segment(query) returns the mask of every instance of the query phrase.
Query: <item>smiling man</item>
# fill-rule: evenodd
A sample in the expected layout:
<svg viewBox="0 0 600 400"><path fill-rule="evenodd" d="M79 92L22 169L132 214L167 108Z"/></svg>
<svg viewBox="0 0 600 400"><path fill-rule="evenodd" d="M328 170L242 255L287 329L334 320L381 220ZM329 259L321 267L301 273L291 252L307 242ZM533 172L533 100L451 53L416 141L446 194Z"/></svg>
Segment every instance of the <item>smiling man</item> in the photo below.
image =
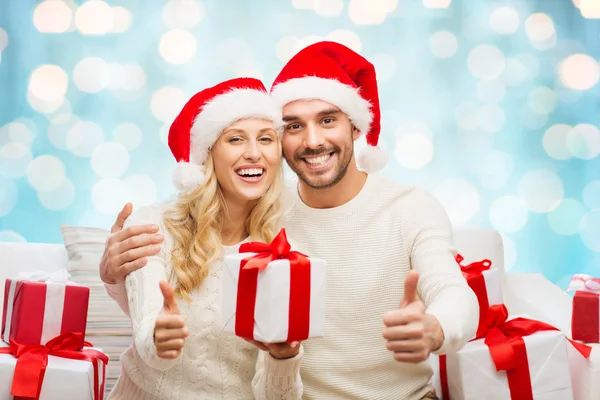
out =
<svg viewBox="0 0 600 400"><path fill-rule="evenodd" d="M327 259L326 337L310 339L303 343L304 354L301 370L305 399L375 399L416 400L437 398L429 383L432 371L426 360L431 353L440 354L460 349L475 333L478 321L478 304L475 296L464 280L454 257L451 225L445 212L437 200L423 188L405 185L373 174L385 165L388 156L377 147L380 130L380 110L374 66L357 53L337 43L321 42L303 49L287 63L273 84L271 95L282 106L285 125L283 137L283 152L288 164L299 178L288 187L296 202L284 222L292 247L315 257ZM123 272L143 264L144 256L151 254L152 235L140 237L134 249L113 239L111 256L105 255L100 273L106 282L119 282ZM368 145L364 152L355 156L354 141L364 133ZM140 232L150 232L150 227L140 227L118 235L124 241ZM126 300L109 287L116 299L126 308Z"/></svg>

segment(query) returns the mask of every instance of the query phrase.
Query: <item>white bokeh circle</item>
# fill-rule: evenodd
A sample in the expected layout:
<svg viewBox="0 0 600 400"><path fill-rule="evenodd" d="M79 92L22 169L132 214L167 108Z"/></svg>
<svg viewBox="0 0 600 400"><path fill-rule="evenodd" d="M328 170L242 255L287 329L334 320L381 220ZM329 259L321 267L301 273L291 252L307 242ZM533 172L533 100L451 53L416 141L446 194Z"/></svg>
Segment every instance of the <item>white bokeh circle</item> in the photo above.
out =
<svg viewBox="0 0 600 400"><path fill-rule="evenodd" d="M59 158L51 155L43 155L36 158L29 164L27 172L27 177L30 184L39 192L48 192L58 188L63 182L65 178L65 166Z"/></svg>
<svg viewBox="0 0 600 400"><path fill-rule="evenodd" d="M8 178L15 179L20 178L26 174L29 163L32 161L32 154L28 146L19 142L9 142L0 148L0 174Z"/></svg>
<svg viewBox="0 0 600 400"><path fill-rule="evenodd" d="M166 123L171 123L181 110L187 101L186 95L181 89L169 86L166 86L156 91L152 96L150 105L153 115L160 121Z"/></svg>
<svg viewBox="0 0 600 400"><path fill-rule="evenodd" d="M562 124L556 124L547 129L543 137L543 147L547 154L551 157L558 160L567 160L572 157L567 145L567 137L571 129L570 125Z"/></svg>
<svg viewBox="0 0 600 400"><path fill-rule="evenodd" d="M487 44L483 44L475 47L469 52L467 64L470 72L476 77L483 80L494 80L500 77L503 73L506 67L506 61L503 52L495 46Z"/></svg>
<svg viewBox="0 0 600 400"><path fill-rule="evenodd" d="M141 130L136 124L132 123L120 123L115 129L113 133L113 137L114 141L121 143L127 150L132 150L137 148L141 143L143 139L143 135Z"/></svg>
<svg viewBox="0 0 600 400"><path fill-rule="evenodd" d="M69 150L79 157L90 157L95 149L102 143L104 142L104 133L99 125L90 121L78 121L68 130L66 138L66 144Z"/></svg>
<svg viewBox="0 0 600 400"><path fill-rule="evenodd" d="M434 194L444 207L450 219L454 225L459 226L464 225L478 213L480 208L480 195L476 188L467 180L459 178L452 178L444 181L435 188Z"/></svg>
<svg viewBox="0 0 600 400"><path fill-rule="evenodd" d="M71 27L73 16L73 11L66 1L60 0L46 0L39 3L34 10L33 15L33 23L36 29L41 33L63 33L68 31ZM0 51L2 51L2 46L0 46Z"/></svg>
<svg viewBox="0 0 600 400"><path fill-rule="evenodd" d="M497 105L493 104L489 104L483 106L479 108L477 117L478 121L478 126L485 131L491 133L499 132L503 128L506 119L505 114L503 109Z"/></svg>
<svg viewBox="0 0 600 400"><path fill-rule="evenodd" d="M528 104L531 109L535 112L539 114L549 114L555 109L557 101L557 96L555 92L550 88L545 86L538 86L533 89L529 94L528 99Z"/></svg>
<svg viewBox="0 0 600 400"><path fill-rule="evenodd" d="M344 0L316 0L315 10L317 15L331 17L339 16L342 12L344 7Z"/></svg>
<svg viewBox="0 0 600 400"><path fill-rule="evenodd" d="M591 160L600 154L600 131L596 126L589 124L578 124L570 129L566 138L566 144L571 155L577 158L585 160Z"/></svg>
<svg viewBox="0 0 600 400"><path fill-rule="evenodd" d="M75 196L75 187L69 178L65 178L60 186L59 186L53 190L45 192L38 192L38 199L44 208L55 211L63 210L69 207L74 202Z"/></svg>
<svg viewBox="0 0 600 400"><path fill-rule="evenodd" d="M75 14L75 24L78 30L84 35L102 35L110 32L114 25L114 12L111 6L105 2L100 0L88 0L79 6Z"/></svg>
<svg viewBox="0 0 600 400"><path fill-rule="evenodd" d="M528 218L528 212L526 204L520 197L512 195L507 195L496 199L491 205L489 211L489 218L491 223L494 228L501 232L511 233L519 231L526 225Z"/></svg>
<svg viewBox="0 0 600 400"><path fill-rule="evenodd" d="M204 6L201 2L194 0L168 0L163 9L162 16L165 23L171 29L191 29L200 23L205 14Z"/></svg>
<svg viewBox="0 0 600 400"><path fill-rule="evenodd" d="M68 77L62 68L56 65L44 64L35 69L30 76L28 93L29 91L35 98L45 102L51 102L63 99L68 89Z"/></svg>
<svg viewBox="0 0 600 400"><path fill-rule="evenodd" d="M159 52L162 58L166 61L173 64L183 64L191 60L196 53L197 47L196 38L188 31L180 29L174 29L164 34L159 43Z"/></svg>
<svg viewBox="0 0 600 400"><path fill-rule="evenodd" d="M360 38L355 32L348 30L343 29L339 29L333 31L327 35L326 40L336 42L342 44L360 54L362 47L362 43Z"/></svg>
<svg viewBox="0 0 600 400"><path fill-rule="evenodd" d="M78 62L73 71L73 79L77 87L82 91L90 93L97 93L105 89L108 85L110 81L110 72L108 65L104 59L97 57L87 57Z"/></svg>
<svg viewBox="0 0 600 400"><path fill-rule="evenodd" d="M586 54L573 54L564 59L559 66L559 78L563 85L569 89L581 91L590 89L596 85L600 79L600 66L594 58Z"/></svg>
<svg viewBox="0 0 600 400"><path fill-rule="evenodd" d="M397 140L394 154L399 164L408 169L421 169L428 165L432 161L434 149L432 141L428 136L421 133L411 133L400 136Z"/></svg>
<svg viewBox="0 0 600 400"><path fill-rule="evenodd" d="M124 174L129 167L130 157L128 151L121 143L115 142L105 142L96 147L93 152L90 160L93 171L101 178L117 178Z"/></svg>
<svg viewBox="0 0 600 400"><path fill-rule="evenodd" d="M526 172L518 183L518 190L519 196L525 200L528 209L535 213L546 213L555 209L560 203L564 196L564 189L562 180L552 171L548 169L536 169Z"/></svg>
<svg viewBox="0 0 600 400"><path fill-rule="evenodd" d="M71 114L61 114L52 118L48 126L48 137L53 146L59 149L63 150L67 150L70 148L67 145L67 136L69 131L79 120L75 115Z"/></svg>
<svg viewBox="0 0 600 400"><path fill-rule="evenodd" d="M451 57L457 52L458 48L458 41L456 37L452 32L446 31L438 31L431 36L429 40L429 48L433 55L439 58L446 59Z"/></svg>
<svg viewBox="0 0 600 400"><path fill-rule="evenodd" d="M491 13L490 18L490 25L495 32L499 34L506 35L512 34L516 33L519 27L520 23L520 19L519 15L515 9L511 7L507 6L502 6L497 8Z"/></svg>
<svg viewBox="0 0 600 400"><path fill-rule="evenodd" d="M552 230L557 233L563 235L573 235L578 233L579 228L582 218L586 213L586 209L578 200L564 198L556 208L547 214L548 222Z"/></svg>

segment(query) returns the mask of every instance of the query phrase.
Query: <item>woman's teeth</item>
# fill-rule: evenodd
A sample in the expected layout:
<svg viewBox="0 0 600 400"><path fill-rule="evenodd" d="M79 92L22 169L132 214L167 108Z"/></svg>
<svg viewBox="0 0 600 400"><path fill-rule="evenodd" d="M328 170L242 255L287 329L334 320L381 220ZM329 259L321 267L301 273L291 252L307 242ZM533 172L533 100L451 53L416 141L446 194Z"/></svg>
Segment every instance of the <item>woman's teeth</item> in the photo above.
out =
<svg viewBox="0 0 600 400"><path fill-rule="evenodd" d="M264 170L261 168L248 168L246 169L242 169L237 171L237 174L241 176L251 177L254 176L260 176L263 174Z"/></svg>

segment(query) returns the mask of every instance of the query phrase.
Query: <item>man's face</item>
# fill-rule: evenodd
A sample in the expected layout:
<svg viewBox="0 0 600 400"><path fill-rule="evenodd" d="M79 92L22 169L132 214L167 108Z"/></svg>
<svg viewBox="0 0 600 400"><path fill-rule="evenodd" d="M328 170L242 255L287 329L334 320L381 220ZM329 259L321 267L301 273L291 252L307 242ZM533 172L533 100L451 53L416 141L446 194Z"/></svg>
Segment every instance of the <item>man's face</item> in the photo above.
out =
<svg viewBox="0 0 600 400"><path fill-rule="evenodd" d="M285 124L283 139L283 150L284 156L290 168L297 174L299 178L310 187L315 189L331 187L340 181L345 175L353 156L353 143L360 133L353 126L347 115L338 108L330 103L320 100L297 100L286 105L283 109L283 120Z"/></svg>

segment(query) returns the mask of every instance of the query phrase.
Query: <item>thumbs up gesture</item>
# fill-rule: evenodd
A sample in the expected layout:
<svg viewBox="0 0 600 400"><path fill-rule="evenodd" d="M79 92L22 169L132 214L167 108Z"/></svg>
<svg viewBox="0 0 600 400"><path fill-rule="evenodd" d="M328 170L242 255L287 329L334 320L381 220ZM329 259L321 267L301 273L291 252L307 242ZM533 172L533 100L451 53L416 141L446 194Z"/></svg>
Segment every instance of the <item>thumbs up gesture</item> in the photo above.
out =
<svg viewBox="0 0 600 400"><path fill-rule="evenodd" d="M183 318L176 303L173 290L168 282L160 281L160 288L163 295L164 301L163 309L156 319L154 333L154 340L157 353L160 358L171 359L177 358L181 352L184 346L185 339L188 335L188 331Z"/></svg>
<svg viewBox="0 0 600 400"><path fill-rule="evenodd" d="M419 277L417 271L412 270L407 274L404 286L404 294L399 309L386 313L383 320L385 326L383 330L383 336L386 340L386 346L393 354L395 360L401 362L418 363L427 359L431 352L440 348L444 339L443 332L438 320L434 317L426 313L425 305L418 296L417 289Z"/></svg>

